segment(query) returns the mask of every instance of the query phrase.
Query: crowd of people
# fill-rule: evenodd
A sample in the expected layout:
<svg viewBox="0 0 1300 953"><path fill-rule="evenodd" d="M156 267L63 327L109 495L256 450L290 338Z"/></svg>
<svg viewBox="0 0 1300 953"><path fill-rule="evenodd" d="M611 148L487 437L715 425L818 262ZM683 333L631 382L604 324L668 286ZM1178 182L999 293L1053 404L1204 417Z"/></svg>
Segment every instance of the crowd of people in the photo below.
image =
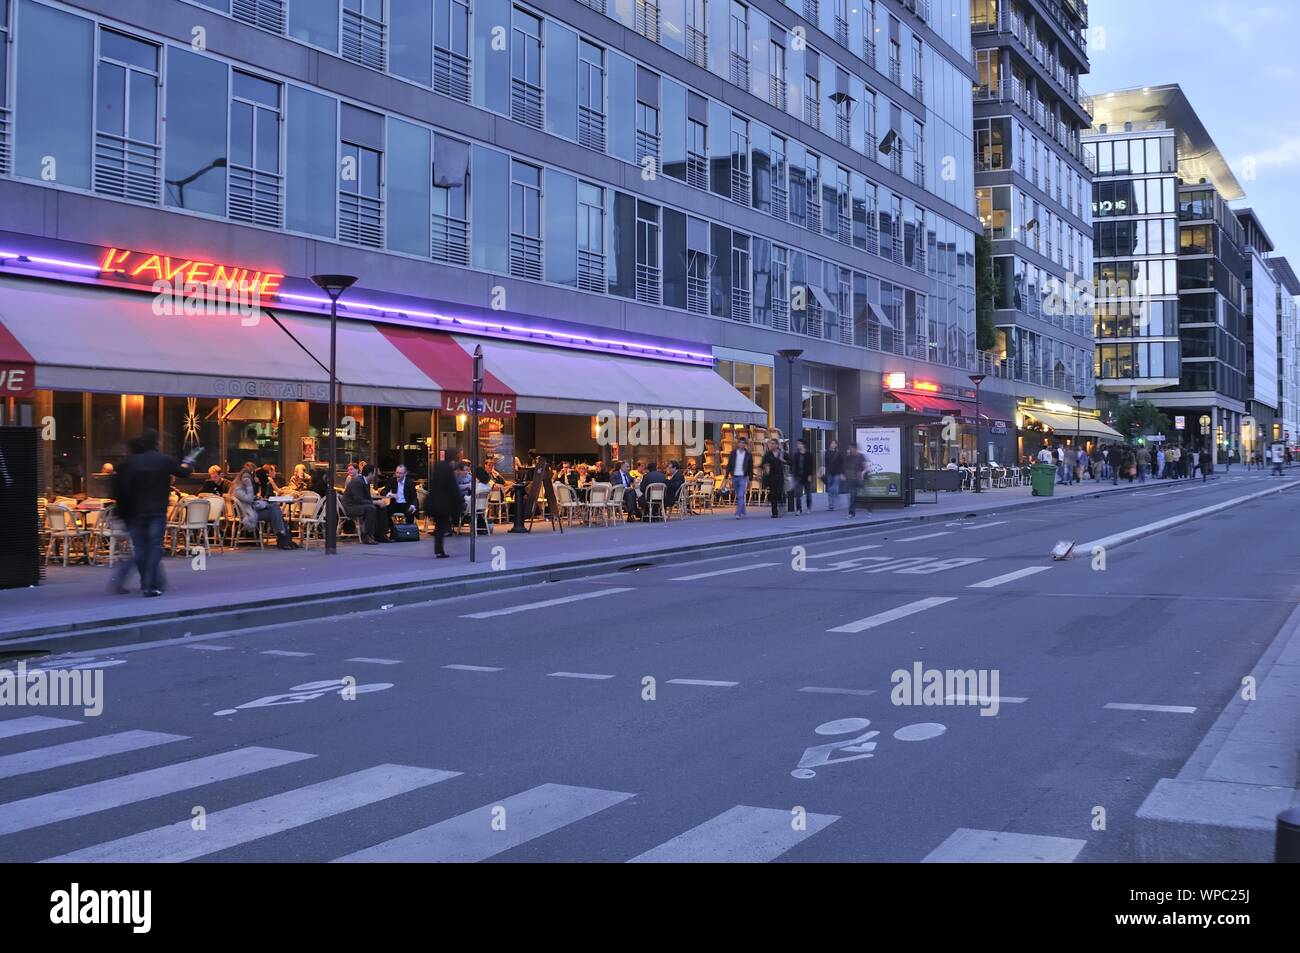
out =
<svg viewBox="0 0 1300 953"><path fill-rule="evenodd" d="M1210 450L1177 444L1166 447L1164 443L1131 445L1112 443L1095 445L1090 449L1062 445L1054 448L1044 445L1033 462L1057 467L1057 485L1071 485L1087 479L1112 482L1117 485L1120 480L1144 482L1149 478L1160 480L1192 479L1199 475L1204 482L1214 470L1214 459ZM1276 475L1281 475L1286 452L1278 445L1268 451L1260 451L1248 455L1246 467L1264 469L1267 461ZM1222 461L1226 473L1231 471L1234 454L1225 454Z"/></svg>

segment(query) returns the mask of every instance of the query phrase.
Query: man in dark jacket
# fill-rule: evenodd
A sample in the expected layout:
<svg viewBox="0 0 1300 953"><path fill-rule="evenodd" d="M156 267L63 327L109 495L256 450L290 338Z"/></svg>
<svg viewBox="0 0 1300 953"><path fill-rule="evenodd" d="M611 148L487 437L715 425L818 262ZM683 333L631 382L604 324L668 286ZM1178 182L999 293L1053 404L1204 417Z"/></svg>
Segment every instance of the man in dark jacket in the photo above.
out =
<svg viewBox="0 0 1300 953"><path fill-rule="evenodd" d="M148 597L160 596L166 586L161 562L172 476L190 476L194 461L203 448L197 448L179 464L172 458L158 451L159 437L157 430L148 429L131 443L131 453L115 473L113 483L115 514L126 522L132 541L133 561L118 563L111 578L109 591L120 594L127 592L124 583L129 568L133 563L139 572L143 594Z"/></svg>
<svg viewBox="0 0 1300 953"><path fill-rule="evenodd" d="M385 485L384 494L389 500L388 509L389 513L390 535L392 531L391 515L402 514L407 522L413 522L418 511L418 497L414 479L410 477L404 464L399 464Z"/></svg>
<svg viewBox="0 0 1300 953"><path fill-rule="evenodd" d="M839 450L837 440L832 439L826 452L824 463L826 484L828 499L828 509L834 510L840 490L840 485L844 470L844 453Z"/></svg>
<svg viewBox="0 0 1300 953"><path fill-rule="evenodd" d="M671 508L676 504L684 484L684 477L678 461L674 460L669 462L669 473L666 481L665 508Z"/></svg>
<svg viewBox="0 0 1300 953"><path fill-rule="evenodd" d="M790 477L792 478L792 488L787 504L788 512L797 512L801 514L805 511L805 499L807 512L811 512L814 477L814 461L803 440L798 440L789 458Z"/></svg>
<svg viewBox="0 0 1300 953"><path fill-rule="evenodd" d="M738 438L735 448L728 454L724 475L731 486L735 499L735 515L737 519L744 518L746 511L745 507L747 487L753 478L754 461L747 444L747 439L743 436Z"/></svg>
<svg viewBox="0 0 1300 953"><path fill-rule="evenodd" d="M366 470L371 472L364 475L356 469L355 464L348 467L348 477L344 490L342 503L345 515L357 523L360 539L363 544L374 544L381 541L387 542L387 521L385 520L381 537L379 529L380 521L379 509L371 498L369 477L373 471L367 463Z"/></svg>
<svg viewBox="0 0 1300 953"><path fill-rule="evenodd" d="M444 458L435 464L427 484L426 509L435 524L435 558L449 558L444 548L444 537L450 533L455 521L459 519L463 511L464 501L451 462Z"/></svg>
<svg viewBox="0 0 1300 953"><path fill-rule="evenodd" d="M641 477L638 496L641 508L641 515L643 519L649 518L649 502L647 496L648 488L654 484L667 484L668 478L658 467L657 462L651 462ZM667 501L667 491L665 491L665 505Z"/></svg>

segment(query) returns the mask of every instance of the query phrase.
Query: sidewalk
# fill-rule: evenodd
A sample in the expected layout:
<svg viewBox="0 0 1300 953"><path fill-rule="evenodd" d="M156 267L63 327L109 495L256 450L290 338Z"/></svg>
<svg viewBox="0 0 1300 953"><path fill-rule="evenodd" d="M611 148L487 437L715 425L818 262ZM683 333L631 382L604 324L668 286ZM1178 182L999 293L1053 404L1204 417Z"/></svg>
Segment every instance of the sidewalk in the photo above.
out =
<svg viewBox="0 0 1300 953"><path fill-rule="evenodd" d="M106 566L48 566L43 586L0 592L0 641L13 651L26 639L41 647L92 648L90 635L109 635L116 641L164 638L307 619L610 572L635 562L661 563L706 552L720 555L757 549L773 541L853 533L868 525L941 519L1026 506L1046 506L1079 498L1167 486L1168 480L1141 484L1090 482L1069 487L1056 486L1054 498L1034 498L1027 487L940 494L938 503L877 510L868 518L862 512L850 523L842 497L836 510L827 512L825 495L815 496L813 513L772 519L767 507L751 507L747 518L737 521L729 510L667 522L572 528L559 535L539 520L528 535L506 533L507 525L477 539L477 563L468 562L469 536L452 537L447 544L452 559L434 560L432 540L376 546L342 543L336 557L326 557L321 546L289 553L271 548L210 553L204 571L193 570L189 558L164 557L170 589L162 598L146 600L139 595L109 596Z"/></svg>

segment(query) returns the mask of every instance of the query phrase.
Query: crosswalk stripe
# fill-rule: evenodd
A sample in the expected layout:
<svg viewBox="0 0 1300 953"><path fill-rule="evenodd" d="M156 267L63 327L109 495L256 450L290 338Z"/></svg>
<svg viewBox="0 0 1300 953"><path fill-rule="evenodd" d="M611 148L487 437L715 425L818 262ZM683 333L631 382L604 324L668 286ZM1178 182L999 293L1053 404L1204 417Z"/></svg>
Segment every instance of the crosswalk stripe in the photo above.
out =
<svg viewBox="0 0 1300 953"><path fill-rule="evenodd" d="M18 736L41 731L81 724L78 720L63 719L44 716L29 716L25 717L0 721L0 739Z"/></svg>
<svg viewBox="0 0 1300 953"><path fill-rule="evenodd" d="M919 541L935 538L946 535L950 535L950 531L941 531L939 532L910 537L900 538L894 541L899 543Z"/></svg>
<svg viewBox="0 0 1300 953"><path fill-rule="evenodd" d="M547 783L410 833L339 858L335 862L477 862L491 857L590 816L633 797L630 793ZM503 825L493 823L499 817Z"/></svg>
<svg viewBox="0 0 1300 953"><path fill-rule="evenodd" d="M859 696L867 696L876 693L876 690L855 689L830 687L809 686L798 689L799 692L821 694L839 694Z"/></svg>
<svg viewBox="0 0 1300 953"><path fill-rule="evenodd" d="M526 604L462 615L461 618L472 619L484 619L553 606L608 596L633 590L631 587L612 587L594 591L579 593L567 596Z"/></svg>
<svg viewBox="0 0 1300 953"><path fill-rule="evenodd" d="M956 597L929 597L871 616L827 630L833 633L858 633L926 610L955 600Z"/></svg>
<svg viewBox="0 0 1300 953"><path fill-rule="evenodd" d="M1175 713L1194 714L1197 709L1193 706L1178 706L1123 703L1106 703L1103 708L1113 710L1142 711L1162 713Z"/></svg>
<svg viewBox="0 0 1300 953"><path fill-rule="evenodd" d="M311 754L254 746L250 746L192 760L23 799L0 804L0 835L31 829L190 789L315 757Z"/></svg>
<svg viewBox="0 0 1300 953"><path fill-rule="evenodd" d="M735 862L764 863L774 859L839 819L837 815L806 814L806 829L796 831L790 810L761 808L739 805L633 858L632 863Z"/></svg>
<svg viewBox="0 0 1300 953"><path fill-rule="evenodd" d="M0 757L0 778L12 777L178 741L187 740L187 736L139 730L130 730L41 748Z"/></svg>
<svg viewBox="0 0 1300 953"><path fill-rule="evenodd" d="M774 562L764 562L699 573L678 577L672 577L669 581L689 581L742 572L747 572L778 565Z"/></svg>
<svg viewBox="0 0 1300 953"><path fill-rule="evenodd" d="M387 659L383 658L365 657L353 657L345 660L351 662L367 664L390 665L402 664L400 660Z"/></svg>
<svg viewBox="0 0 1300 953"><path fill-rule="evenodd" d="M607 680L615 677L609 674L569 672L564 671L550 672L548 677L556 677L595 680Z"/></svg>
<svg viewBox="0 0 1300 953"><path fill-rule="evenodd" d="M126 863L157 862L175 863L201 857L340 814L458 776L459 772L389 764L377 766L208 814L206 830L195 832L189 819L57 856L46 862L103 862Z"/></svg>
<svg viewBox="0 0 1300 953"><path fill-rule="evenodd" d="M992 588L1051 569L1051 566L1032 566L1017 570L969 585L967 588Z"/></svg>
<svg viewBox="0 0 1300 953"><path fill-rule="evenodd" d="M295 651L289 650L265 650L259 654L276 656L291 657L308 657L314 654L310 652Z"/></svg>
<svg viewBox="0 0 1300 953"><path fill-rule="evenodd" d="M868 544L826 552L812 553L808 554L808 558L825 558L857 552L881 548L881 544Z"/></svg>
<svg viewBox="0 0 1300 953"><path fill-rule="evenodd" d="M736 687L739 683L735 681L682 678L669 679L667 684L684 685L702 687Z"/></svg>
<svg viewBox="0 0 1300 953"><path fill-rule="evenodd" d="M1032 862L1071 863L1086 844L1086 840L1039 835L960 828L923 859L922 863L1025 863Z"/></svg>

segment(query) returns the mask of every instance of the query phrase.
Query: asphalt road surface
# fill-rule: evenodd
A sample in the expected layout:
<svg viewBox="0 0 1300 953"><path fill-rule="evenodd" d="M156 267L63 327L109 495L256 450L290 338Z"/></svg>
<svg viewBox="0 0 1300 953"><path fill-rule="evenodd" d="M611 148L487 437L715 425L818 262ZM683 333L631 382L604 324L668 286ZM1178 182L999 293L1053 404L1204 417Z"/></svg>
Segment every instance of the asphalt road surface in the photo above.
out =
<svg viewBox="0 0 1300 953"><path fill-rule="evenodd" d="M880 528L846 539L640 570L425 605L41 661L102 672L105 705L98 718L70 709L0 709L0 859L154 860L835 861L1002 860L1121 861L1133 858L1133 814L1159 778L1175 775L1281 626L1298 596L1300 491L1276 494L1109 551L1103 571L1088 553L1054 564L1046 554L1059 539L1089 540L1266 488L1268 475L1235 473L1216 480L922 526ZM894 675L918 669L984 674L983 689L911 693L896 705Z"/></svg>

